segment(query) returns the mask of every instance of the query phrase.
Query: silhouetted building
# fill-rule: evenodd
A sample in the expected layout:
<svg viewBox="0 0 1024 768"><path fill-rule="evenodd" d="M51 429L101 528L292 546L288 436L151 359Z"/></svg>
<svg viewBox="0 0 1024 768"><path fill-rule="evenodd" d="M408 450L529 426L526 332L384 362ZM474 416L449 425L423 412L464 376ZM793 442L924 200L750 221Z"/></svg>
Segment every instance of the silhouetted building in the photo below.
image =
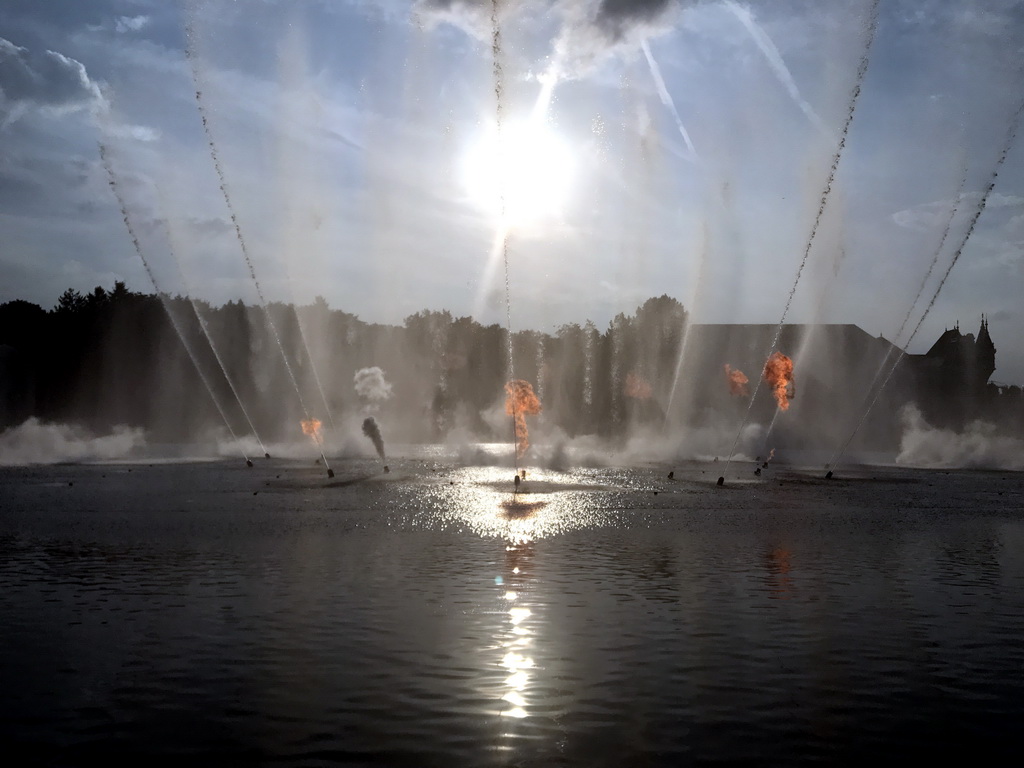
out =
<svg viewBox="0 0 1024 768"><path fill-rule="evenodd" d="M854 447L890 449L897 445L903 428L898 417L901 407L914 402L932 426L957 430L978 417L1007 425L1019 417L1019 389L988 384L995 367L995 351L985 318L976 337L956 327L946 330L925 354L907 354L882 337L874 337L853 324L776 326L772 325L691 325L685 341L673 411L686 423L709 426L723 415L736 420L750 407L750 422L772 424L776 443L804 447L837 445L858 429ZM770 387L763 381L764 359L778 333L775 349L794 359L793 394L787 411L777 413ZM739 369L750 379L745 388L747 396L737 396L738 389L730 386L728 371ZM749 397L756 389L758 395L751 406Z"/></svg>
<svg viewBox="0 0 1024 768"><path fill-rule="evenodd" d="M749 423L772 424L773 444L779 446L832 448L848 436L873 398L872 383L877 387L901 351L885 338L875 337L853 324L786 324L781 329L775 324L696 324L691 326L684 342L674 409L684 422L707 427L738 422L749 408ZM860 431L859 441L872 445L891 444L898 438L898 427L892 411L909 398L906 378L898 368ZM787 411L779 412L771 388L763 379L765 358L778 334L774 348L794 360L794 374ZM731 386L726 366L732 371L740 371L749 379L744 393ZM757 391L753 404L749 399Z"/></svg>
<svg viewBox="0 0 1024 768"><path fill-rule="evenodd" d="M995 347L990 336L986 320L983 316L977 337L970 333L962 334L958 325L945 331L927 352L921 355L907 355L907 362L912 374L917 403L928 422L938 426L961 427L965 423L979 417L985 412L989 391L987 386L995 367Z"/></svg>

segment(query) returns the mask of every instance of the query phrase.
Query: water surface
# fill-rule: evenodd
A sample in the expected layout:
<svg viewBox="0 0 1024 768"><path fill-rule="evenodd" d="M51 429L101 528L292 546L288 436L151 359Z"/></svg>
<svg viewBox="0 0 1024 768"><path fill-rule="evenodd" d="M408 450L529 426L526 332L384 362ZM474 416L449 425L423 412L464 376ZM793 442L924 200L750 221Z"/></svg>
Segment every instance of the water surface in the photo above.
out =
<svg viewBox="0 0 1024 768"><path fill-rule="evenodd" d="M852 762L884 756L942 756L955 746L985 759L1014 756L1024 708L1024 479L1020 474L863 469L826 481L816 472L774 466L760 477L715 488L715 464L530 472L521 494L512 497L511 469L461 466L434 458L394 460L388 475L370 460L338 461L333 481L312 464L284 461L135 465L77 465L0 469L0 685L0 734L10 749L26 748L37 764L69 765L98 756L197 758L222 764L533 765L667 765L748 762Z"/></svg>

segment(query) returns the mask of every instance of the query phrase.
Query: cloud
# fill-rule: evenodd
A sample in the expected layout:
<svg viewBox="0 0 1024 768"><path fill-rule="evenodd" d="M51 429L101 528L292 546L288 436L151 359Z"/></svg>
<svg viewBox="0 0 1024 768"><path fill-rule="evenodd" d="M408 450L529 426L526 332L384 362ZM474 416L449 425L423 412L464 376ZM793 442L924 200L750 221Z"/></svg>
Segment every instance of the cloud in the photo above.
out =
<svg viewBox="0 0 1024 768"><path fill-rule="evenodd" d="M893 213L891 218L899 227L919 231L927 231L942 227L955 201L949 200L936 200ZM1024 208L1024 197L993 192L986 201L986 210ZM976 204L981 196L981 192L969 192L960 196L960 208L965 208L964 204ZM1022 215L1017 215L1010 220L1011 227L1015 226Z"/></svg>
<svg viewBox="0 0 1024 768"><path fill-rule="evenodd" d="M417 0L413 7L413 16L427 27L432 28L441 24L448 24L457 28L478 39L485 39L491 35L492 0Z"/></svg>
<svg viewBox="0 0 1024 768"><path fill-rule="evenodd" d="M115 29L117 33L137 32L147 26L151 20L149 16L142 15L132 17L124 16L116 18L115 25Z"/></svg>
<svg viewBox="0 0 1024 768"><path fill-rule="evenodd" d="M159 140L162 133L158 130L147 126L128 124L114 124L106 128L106 133L110 136L117 138L124 138L144 142L154 142Z"/></svg>
<svg viewBox="0 0 1024 768"><path fill-rule="evenodd" d="M989 197L986 203L986 208L1020 207L1024 206L1024 197L993 192Z"/></svg>
<svg viewBox="0 0 1024 768"><path fill-rule="evenodd" d="M893 213L891 217L894 223L901 227L917 231L929 231L935 228L942 227L949 210L954 203L950 201L933 201Z"/></svg>
<svg viewBox="0 0 1024 768"><path fill-rule="evenodd" d="M88 75L83 64L49 49L42 54L31 54L28 49L17 46L4 38L0 38L0 123L10 124L28 112L35 110L52 115L61 115L78 110L98 108L105 103L98 86Z"/></svg>
<svg viewBox="0 0 1024 768"><path fill-rule="evenodd" d="M233 234L234 230L233 226L227 219L208 217L209 218L191 217L188 220L190 230L195 233L206 237L228 234Z"/></svg>
<svg viewBox="0 0 1024 768"><path fill-rule="evenodd" d="M696 4L699 0L525 0L517 3L500 3L499 8L501 22L508 24L552 11L560 17L560 31L555 43L555 75L568 78L583 77L607 58L627 51L632 55L639 51L641 42L670 28L679 10ZM490 0L417 0L413 9L414 16L428 27L449 23L480 40L491 40L493 4Z"/></svg>
<svg viewBox="0 0 1024 768"><path fill-rule="evenodd" d="M1003 309L999 309L992 313L987 315L988 321L996 321L1000 322L1004 321L1009 322L1019 322L1020 311L1008 309Z"/></svg>

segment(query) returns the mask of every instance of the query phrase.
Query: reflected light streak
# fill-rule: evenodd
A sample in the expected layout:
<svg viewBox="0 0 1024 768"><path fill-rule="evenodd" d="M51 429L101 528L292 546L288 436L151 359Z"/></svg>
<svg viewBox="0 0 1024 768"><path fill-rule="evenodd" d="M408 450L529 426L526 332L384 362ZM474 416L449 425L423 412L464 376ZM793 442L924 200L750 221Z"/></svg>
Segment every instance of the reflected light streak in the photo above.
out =
<svg viewBox="0 0 1024 768"><path fill-rule="evenodd" d="M504 637L500 637L496 646L505 651L499 664L508 673L503 682L504 691L500 699L509 706L500 711L500 716L520 720L528 717L526 692L530 682L530 672L534 667L533 658L526 653L533 640L528 622L532 615L531 608L517 604L521 591L505 591L504 598L513 604L506 611L507 620L503 625ZM521 572L518 562L532 556L532 541L527 537L505 547L507 580L515 579Z"/></svg>
<svg viewBox="0 0 1024 768"><path fill-rule="evenodd" d="M790 574L792 568L791 563L792 553L784 547L775 547L766 553L764 560L764 565L766 572L770 599L788 599L793 596L794 589L793 580Z"/></svg>
<svg viewBox="0 0 1024 768"><path fill-rule="evenodd" d="M532 556L537 542L547 536L602 524L617 513L608 493L618 488L600 483L591 473L575 473L532 467L516 493L508 465L462 467L452 471L442 481L410 486L410 493L415 493L417 511L434 524L462 526L504 548L503 568L492 575L499 609L492 614L496 619L482 654L488 661L480 673L490 703L484 714L505 724L497 734L503 742L498 749L511 749L531 724L531 695L542 689L537 680L544 670L536 665L531 649L539 642L536 631L543 624L536 605L529 602L533 581Z"/></svg>

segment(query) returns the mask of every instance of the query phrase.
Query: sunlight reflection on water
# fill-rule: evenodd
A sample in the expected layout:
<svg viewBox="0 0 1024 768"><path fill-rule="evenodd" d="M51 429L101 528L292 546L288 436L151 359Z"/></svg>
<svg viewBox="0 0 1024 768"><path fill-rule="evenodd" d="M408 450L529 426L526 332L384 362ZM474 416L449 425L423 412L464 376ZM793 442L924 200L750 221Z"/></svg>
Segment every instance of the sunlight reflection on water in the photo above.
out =
<svg viewBox="0 0 1024 768"><path fill-rule="evenodd" d="M516 538L505 545L503 595L499 598L506 610L498 613L503 618L497 628L498 636L494 645L500 657L499 664L507 674L502 681L500 699L503 703L499 712L502 717L522 720L529 715L528 709L532 686L531 679L537 671L531 649L536 641L535 630L539 622L528 602L532 574L533 540L521 538L521 533L515 533ZM504 739L514 738L515 733L506 727L501 734Z"/></svg>
<svg viewBox="0 0 1024 768"><path fill-rule="evenodd" d="M532 542L570 530L599 525L607 518L607 509L601 509L601 496L610 491L608 487L586 477L546 470L533 470L516 493L510 470L499 467L470 467L456 470L447 484L435 484L422 491L421 506L440 522L459 522L481 536L516 543Z"/></svg>
<svg viewBox="0 0 1024 768"><path fill-rule="evenodd" d="M531 600L531 593L539 587L532 563L537 542L563 532L605 524L612 514L609 493L620 489L603 484L590 475L531 468L526 479L515 485L511 468L499 466L476 466L456 469L442 481L415 488L420 506L436 524L457 523L485 539L496 539L504 549L502 574L495 578L499 607L493 614L497 619L489 645L492 663L502 670L493 694L499 706L485 715L498 715L504 724L500 731L499 749L509 749L526 734L525 727L539 692L550 687L542 678L545 670L534 661L540 642L537 631L549 621L541 606Z"/></svg>

